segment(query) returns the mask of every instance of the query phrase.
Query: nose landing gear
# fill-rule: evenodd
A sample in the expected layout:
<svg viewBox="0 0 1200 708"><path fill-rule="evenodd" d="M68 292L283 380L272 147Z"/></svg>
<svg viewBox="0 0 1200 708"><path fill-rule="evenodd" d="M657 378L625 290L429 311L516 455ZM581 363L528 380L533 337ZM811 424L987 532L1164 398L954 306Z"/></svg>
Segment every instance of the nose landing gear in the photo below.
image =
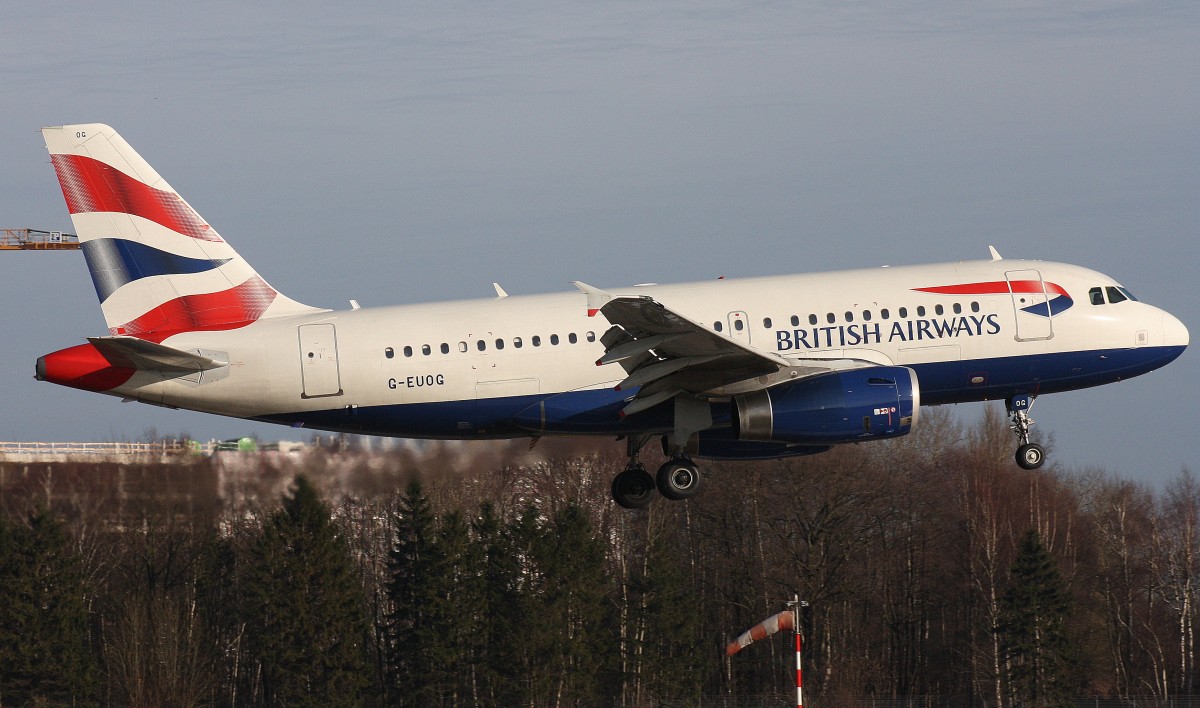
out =
<svg viewBox="0 0 1200 708"><path fill-rule="evenodd" d="M1034 401L1034 396L1015 396L1006 402L1006 406L1011 419L1010 428L1018 438L1019 446L1015 455L1016 463L1022 468L1028 470L1038 469L1043 465L1046 455L1044 448L1040 444L1030 442L1029 430L1035 424L1028 414Z"/></svg>

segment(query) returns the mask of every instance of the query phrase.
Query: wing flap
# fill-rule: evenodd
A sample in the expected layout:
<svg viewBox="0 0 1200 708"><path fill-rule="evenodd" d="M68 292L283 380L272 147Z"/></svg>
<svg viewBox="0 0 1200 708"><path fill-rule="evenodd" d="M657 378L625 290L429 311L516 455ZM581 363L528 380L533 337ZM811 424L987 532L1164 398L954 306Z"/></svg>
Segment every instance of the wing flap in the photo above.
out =
<svg viewBox="0 0 1200 708"><path fill-rule="evenodd" d="M773 376L790 367L789 361L775 354L761 351L711 330L664 305L650 296L614 296L600 289L579 282L575 285L586 295L589 315L602 314L613 326L600 338L606 352L596 363L602 365L619 362L628 375L616 388L620 390L641 387L635 399L624 411L629 415L682 393L696 395L755 377Z"/></svg>

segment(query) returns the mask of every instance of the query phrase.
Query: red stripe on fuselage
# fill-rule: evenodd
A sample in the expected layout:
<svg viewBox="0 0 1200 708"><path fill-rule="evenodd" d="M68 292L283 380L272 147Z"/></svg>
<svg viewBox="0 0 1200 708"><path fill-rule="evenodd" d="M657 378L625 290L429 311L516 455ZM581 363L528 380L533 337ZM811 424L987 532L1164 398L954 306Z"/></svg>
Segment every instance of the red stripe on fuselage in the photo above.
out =
<svg viewBox="0 0 1200 708"><path fill-rule="evenodd" d="M69 154L53 154L51 158L70 213L115 212L138 216L155 222L178 233L201 240L221 242L220 236L207 224L177 194L153 188L109 165L89 157Z"/></svg>
<svg viewBox="0 0 1200 708"><path fill-rule="evenodd" d="M117 327L109 328L112 334L133 336L158 343L175 334L192 331L208 331L237 329L255 322L275 299L277 292L256 275L238 286L221 292L184 296L174 299L154 308L136 319Z"/></svg>
<svg viewBox="0 0 1200 708"><path fill-rule="evenodd" d="M915 288L916 291L938 294L968 295L1022 293L1043 293L1043 284L1046 293L1062 295L1068 295L1067 291L1060 285L1049 282L1028 280L1018 281L1000 281L920 288Z"/></svg>

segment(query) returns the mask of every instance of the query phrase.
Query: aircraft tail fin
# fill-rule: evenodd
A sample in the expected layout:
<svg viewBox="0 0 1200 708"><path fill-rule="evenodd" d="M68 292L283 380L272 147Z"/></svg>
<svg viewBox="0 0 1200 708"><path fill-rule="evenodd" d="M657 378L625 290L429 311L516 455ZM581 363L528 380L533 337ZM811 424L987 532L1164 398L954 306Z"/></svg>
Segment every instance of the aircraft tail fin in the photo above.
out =
<svg viewBox="0 0 1200 708"><path fill-rule="evenodd" d="M321 311L291 300L274 289L112 128L98 123L43 128L42 132L90 271L110 333L159 342L179 332L236 329L259 319Z"/></svg>

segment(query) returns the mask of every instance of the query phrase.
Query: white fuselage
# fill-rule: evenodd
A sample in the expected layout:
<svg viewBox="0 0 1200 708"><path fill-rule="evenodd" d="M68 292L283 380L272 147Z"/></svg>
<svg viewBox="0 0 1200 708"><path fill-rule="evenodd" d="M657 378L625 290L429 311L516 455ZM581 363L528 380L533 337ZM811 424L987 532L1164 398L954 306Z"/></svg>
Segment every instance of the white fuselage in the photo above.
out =
<svg viewBox="0 0 1200 708"><path fill-rule="evenodd" d="M583 294L568 293L351 310L261 320L235 330L179 333L163 343L178 349L221 353L229 363L227 370L168 381L142 372L109 393L158 404L308 427L407 437L465 438L534 435L543 433L620 434L638 426L611 413L634 392L611 390L627 374L618 364L595 365L605 350L599 339L610 326L603 316L589 316ZM994 260L639 287L612 293L651 297L690 319L753 348L792 360L851 360L912 367L920 379L922 403L931 404L1035 395L1108 383L1152 370L1174 359L1188 343L1187 330L1176 318L1157 308L1132 300L1109 302L1103 294L1119 287L1110 277L1077 266L1033 261ZM1039 281L1047 284L1033 292L995 292L997 283ZM521 413L544 401L555 401L549 419Z"/></svg>

